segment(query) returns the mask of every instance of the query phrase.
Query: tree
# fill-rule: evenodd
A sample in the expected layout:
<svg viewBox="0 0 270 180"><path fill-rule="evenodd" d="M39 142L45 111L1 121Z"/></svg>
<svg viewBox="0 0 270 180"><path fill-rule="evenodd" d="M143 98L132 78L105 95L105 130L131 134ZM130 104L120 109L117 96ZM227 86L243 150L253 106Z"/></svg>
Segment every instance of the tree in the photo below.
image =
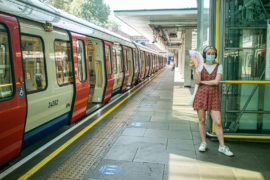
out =
<svg viewBox="0 0 270 180"><path fill-rule="evenodd" d="M43 0L43 2L47 3L55 7L64 11L68 12L69 10L70 2L71 4L72 0Z"/></svg>
<svg viewBox="0 0 270 180"><path fill-rule="evenodd" d="M104 27L112 31L116 31L119 30L119 25L115 20L111 19L109 19L105 25L104 23Z"/></svg>
<svg viewBox="0 0 270 180"><path fill-rule="evenodd" d="M84 4L82 4L82 18L89 21L99 25L104 25L108 21L108 17L110 14L110 8L100 0L86 0Z"/></svg>
<svg viewBox="0 0 270 180"><path fill-rule="evenodd" d="M98 25L103 26L108 22L108 18L110 14L110 9L108 5L104 4L102 0L47 0L43 0L43 1L47 2L57 8L63 10L83 19L84 19Z"/></svg>
<svg viewBox="0 0 270 180"><path fill-rule="evenodd" d="M84 19L82 16L82 7L85 2L85 0L73 0L70 4L68 12L76 16Z"/></svg>

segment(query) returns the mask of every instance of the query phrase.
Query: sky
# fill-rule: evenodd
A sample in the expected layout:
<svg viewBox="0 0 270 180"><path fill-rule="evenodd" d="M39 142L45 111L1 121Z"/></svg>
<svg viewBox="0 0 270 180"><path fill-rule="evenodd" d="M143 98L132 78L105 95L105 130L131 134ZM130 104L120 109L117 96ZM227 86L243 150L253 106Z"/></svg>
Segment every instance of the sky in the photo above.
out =
<svg viewBox="0 0 270 180"><path fill-rule="evenodd" d="M144 9L166 9L185 8L196 8L197 6L197 0L104 0L104 4L105 3L110 6L111 12L112 10L110 18L116 21L120 26L119 28L123 31L130 35L140 35L137 33L131 28L115 17L114 16L113 11L116 10L125 10Z"/></svg>

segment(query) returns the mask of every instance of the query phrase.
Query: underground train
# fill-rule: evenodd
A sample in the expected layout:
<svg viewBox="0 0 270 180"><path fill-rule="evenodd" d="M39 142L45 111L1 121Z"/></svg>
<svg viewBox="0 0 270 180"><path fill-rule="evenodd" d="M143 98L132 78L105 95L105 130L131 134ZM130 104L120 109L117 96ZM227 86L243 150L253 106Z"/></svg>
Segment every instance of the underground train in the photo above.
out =
<svg viewBox="0 0 270 180"><path fill-rule="evenodd" d="M95 25L35 0L30 1L16 0L0 1L0 165L8 162L20 154L21 150L60 128L71 123L92 112L93 107L107 103L115 95L123 92L139 83L165 66L166 58L160 54L144 46L140 45Z"/></svg>

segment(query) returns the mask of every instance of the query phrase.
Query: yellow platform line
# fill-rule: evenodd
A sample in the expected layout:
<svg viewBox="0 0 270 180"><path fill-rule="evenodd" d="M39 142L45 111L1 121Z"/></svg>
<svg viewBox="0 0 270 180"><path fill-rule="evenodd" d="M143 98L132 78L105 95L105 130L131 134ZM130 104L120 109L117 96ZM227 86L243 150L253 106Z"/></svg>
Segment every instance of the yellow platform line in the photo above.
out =
<svg viewBox="0 0 270 180"><path fill-rule="evenodd" d="M228 84L270 84L270 81L238 81L230 80L226 80L225 83Z"/></svg>
<svg viewBox="0 0 270 180"><path fill-rule="evenodd" d="M225 133L224 138L229 138L244 139L258 139L269 140L270 138L270 136L259 136L261 135L256 136L252 135L254 136L244 135L226 135Z"/></svg>
<svg viewBox="0 0 270 180"><path fill-rule="evenodd" d="M104 114L94 121L89 125L82 130L57 149L48 156L45 158L31 169L17 180L25 180L29 178L45 165L60 153L75 141L84 134L95 125L105 117L113 111L124 102L134 94L150 82L151 81L146 81L148 82L145 82L133 92L122 100L117 104L109 110ZM151 80L161 73L163 71L161 71L155 75Z"/></svg>

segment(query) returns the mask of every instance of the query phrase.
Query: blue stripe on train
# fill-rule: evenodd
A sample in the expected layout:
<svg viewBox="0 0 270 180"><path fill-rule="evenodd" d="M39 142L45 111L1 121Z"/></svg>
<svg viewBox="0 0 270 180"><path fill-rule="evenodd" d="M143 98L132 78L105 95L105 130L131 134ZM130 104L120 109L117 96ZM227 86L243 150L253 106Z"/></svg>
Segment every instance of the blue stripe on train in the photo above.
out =
<svg viewBox="0 0 270 180"><path fill-rule="evenodd" d="M57 130L63 126L69 124L70 120L70 113L66 113L62 115L40 126L24 134L23 143L22 148L25 148L30 145L43 138L49 134Z"/></svg>

